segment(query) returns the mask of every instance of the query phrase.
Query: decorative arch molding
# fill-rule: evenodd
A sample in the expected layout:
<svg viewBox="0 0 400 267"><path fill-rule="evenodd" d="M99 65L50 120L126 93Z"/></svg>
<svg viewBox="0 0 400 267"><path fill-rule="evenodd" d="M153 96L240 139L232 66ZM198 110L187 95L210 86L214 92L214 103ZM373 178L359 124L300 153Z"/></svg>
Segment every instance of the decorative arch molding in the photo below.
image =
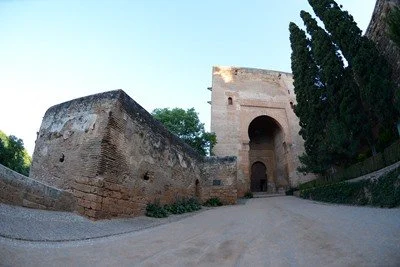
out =
<svg viewBox="0 0 400 267"><path fill-rule="evenodd" d="M266 116L270 118L275 121L277 125L284 135L283 140L288 145L292 143L292 141L288 121L286 111L284 108L270 108L272 111L269 110L269 108L262 108L264 109L256 110L252 111L252 116L245 116L241 118L241 139L243 144L249 144L250 138L248 134L248 130L251 123L257 118L262 116Z"/></svg>

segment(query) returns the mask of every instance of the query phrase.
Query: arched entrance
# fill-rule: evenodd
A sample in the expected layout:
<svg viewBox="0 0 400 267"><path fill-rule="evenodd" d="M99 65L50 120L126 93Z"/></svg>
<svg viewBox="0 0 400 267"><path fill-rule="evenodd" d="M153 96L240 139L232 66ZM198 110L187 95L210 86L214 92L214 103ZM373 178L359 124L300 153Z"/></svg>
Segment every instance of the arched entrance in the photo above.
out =
<svg viewBox="0 0 400 267"><path fill-rule="evenodd" d="M287 183L287 161L287 152L286 145L284 141L284 133L277 121L270 117L265 115L254 118L249 126L248 130L249 140L250 138L249 147L250 179L250 188L252 192L266 191L269 193L275 193L279 187L286 187Z"/></svg>
<svg viewBox="0 0 400 267"><path fill-rule="evenodd" d="M267 191L267 180L266 167L264 163L260 162L256 162L252 165L251 172L251 191L254 192L262 192Z"/></svg>

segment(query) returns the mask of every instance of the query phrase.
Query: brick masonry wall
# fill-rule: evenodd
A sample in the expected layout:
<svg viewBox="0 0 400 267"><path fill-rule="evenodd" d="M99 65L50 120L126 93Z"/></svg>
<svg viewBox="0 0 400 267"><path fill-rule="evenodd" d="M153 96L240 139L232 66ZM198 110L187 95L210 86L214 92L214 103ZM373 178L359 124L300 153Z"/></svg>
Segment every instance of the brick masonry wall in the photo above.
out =
<svg viewBox="0 0 400 267"><path fill-rule="evenodd" d="M18 173L0 164L0 202L3 203L31 208L50 210L54 210L71 211L75 210L75 199L71 193L52 187Z"/></svg>
<svg viewBox="0 0 400 267"><path fill-rule="evenodd" d="M236 157L212 157L206 158L203 164L202 169L202 175L203 179L200 183L200 198L203 202L210 198L217 197L221 199L224 204L235 204L237 199L237 166Z"/></svg>
<svg viewBox="0 0 400 267"><path fill-rule="evenodd" d="M236 203L236 159L205 159L197 154L193 149L170 132L138 104L121 90L117 90L73 100L50 108L46 113L36 143L31 173L33 177L69 191L74 195L77 203L76 210L81 214L94 219L143 215L147 204L158 200L163 204L175 202L179 198L197 196L203 198L220 193L224 203ZM206 189L211 186L208 178L213 175L223 182L223 188Z"/></svg>
<svg viewBox="0 0 400 267"><path fill-rule="evenodd" d="M115 94L109 93L102 93L104 94L90 96L69 101L52 107L47 110L44 116L37 138L33 155L33 160L29 176L58 188L67 190L71 190L75 179L85 178L89 179L96 178L99 166L102 142L111 109L116 104Z"/></svg>

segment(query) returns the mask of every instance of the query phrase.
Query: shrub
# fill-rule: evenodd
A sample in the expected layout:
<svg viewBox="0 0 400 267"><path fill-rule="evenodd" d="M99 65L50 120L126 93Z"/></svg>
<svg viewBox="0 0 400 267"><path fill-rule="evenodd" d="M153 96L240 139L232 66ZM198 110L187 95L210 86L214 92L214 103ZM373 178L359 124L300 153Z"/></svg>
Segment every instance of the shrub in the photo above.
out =
<svg viewBox="0 0 400 267"><path fill-rule="evenodd" d="M303 199L304 198L327 202L360 205L370 205L390 208L400 206L400 167L375 180L363 180L355 182L343 182L312 188L301 190L300 195Z"/></svg>
<svg viewBox="0 0 400 267"><path fill-rule="evenodd" d="M223 204L219 198L217 197L213 197L215 198L211 198L206 201L203 205L206 206L214 207L218 206L222 206Z"/></svg>
<svg viewBox="0 0 400 267"><path fill-rule="evenodd" d="M251 199L249 198L253 198L253 193L249 191L244 194L244 198Z"/></svg>
<svg viewBox="0 0 400 267"><path fill-rule="evenodd" d="M167 204L163 206L160 205L159 200L154 203L149 203L146 208L146 216L159 218L168 217L169 214L180 214L188 212L192 212L201 209L201 205L200 204L196 198L190 198L186 199L178 199L175 203L171 204Z"/></svg>
<svg viewBox="0 0 400 267"><path fill-rule="evenodd" d="M297 188L291 188L285 191L285 195L289 195L292 196L295 190L296 191L299 189Z"/></svg>
<svg viewBox="0 0 400 267"><path fill-rule="evenodd" d="M190 199L182 199L178 200L174 203L173 204L165 205L164 208L168 213L175 214L181 214L183 213L196 211L202 208L201 207L201 206L197 199L193 198L188 198Z"/></svg>
<svg viewBox="0 0 400 267"><path fill-rule="evenodd" d="M159 201L154 202L156 203L149 203L146 208L146 216L150 217L161 218L168 217L168 214L166 210L160 205Z"/></svg>

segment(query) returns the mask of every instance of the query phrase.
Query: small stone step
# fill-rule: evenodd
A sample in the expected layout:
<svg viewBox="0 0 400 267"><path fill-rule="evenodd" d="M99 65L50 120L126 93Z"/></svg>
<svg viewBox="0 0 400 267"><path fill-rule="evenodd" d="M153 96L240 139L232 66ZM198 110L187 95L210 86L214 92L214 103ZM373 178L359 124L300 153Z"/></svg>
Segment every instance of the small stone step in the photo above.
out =
<svg viewBox="0 0 400 267"><path fill-rule="evenodd" d="M253 198L263 198L272 197L279 196L283 196L286 194L279 193L275 193L259 192L254 192L253 194Z"/></svg>

